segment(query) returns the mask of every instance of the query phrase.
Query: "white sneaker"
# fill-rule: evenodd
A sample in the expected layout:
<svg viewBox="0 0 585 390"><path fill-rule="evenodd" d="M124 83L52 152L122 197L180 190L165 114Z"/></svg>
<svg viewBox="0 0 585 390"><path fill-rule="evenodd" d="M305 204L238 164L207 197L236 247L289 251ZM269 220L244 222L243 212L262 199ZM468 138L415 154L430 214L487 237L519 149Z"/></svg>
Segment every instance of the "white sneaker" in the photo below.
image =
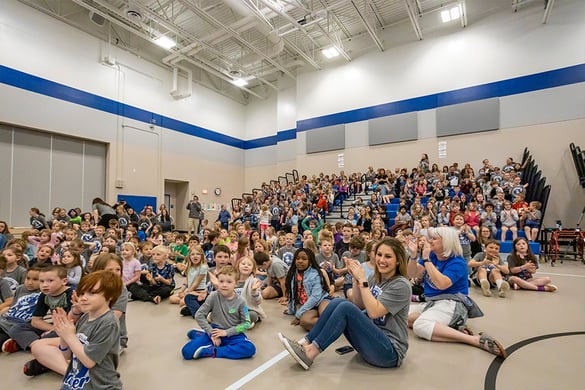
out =
<svg viewBox="0 0 585 390"><path fill-rule="evenodd" d="M492 296L492 294L490 290L490 284L488 280L484 279L480 281L481 288L484 296L488 297Z"/></svg>
<svg viewBox="0 0 585 390"><path fill-rule="evenodd" d="M498 292L498 296L502 298L506 297L507 292L510 290L510 286L508 282L507 281L503 281L500 287Z"/></svg>

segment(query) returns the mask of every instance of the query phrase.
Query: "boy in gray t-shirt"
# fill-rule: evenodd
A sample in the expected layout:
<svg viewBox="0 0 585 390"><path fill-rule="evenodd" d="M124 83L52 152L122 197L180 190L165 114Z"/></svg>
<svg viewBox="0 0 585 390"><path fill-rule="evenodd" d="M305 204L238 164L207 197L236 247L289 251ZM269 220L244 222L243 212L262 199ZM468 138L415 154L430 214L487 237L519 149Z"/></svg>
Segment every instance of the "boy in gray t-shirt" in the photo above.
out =
<svg viewBox="0 0 585 390"><path fill-rule="evenodd" d="M40 293L39 288L39 271L36 267L28 270L24 284L18 286L14 294L14 298L8 310L0 316L0 346L11 337L9 335L12 328L17 324L30 322Z"/></svg>
<svg viewBox="0 0 585 390"><path fill-rule="evenodd" d="M77 307L84 312L74 326L63 309L59 308L54 311L53 318L55 331L60 337L59 348L67 359L71 359L61 387L62 390L82 389L87 390L109 389L116 390L123 388L119 373L117 372L120 343L120 333L118 321L111 309L112 305L116 302L122 290L122 282L119 276L109 271L96 271L83 278L77 288L80 303L72 310L73 316Z"/></svg>
<svg viewBox="0 0 585 390"><path fill-rule="evenodd" d="M204 331L194 329L186 333L190 340L181 350L184 360L198 359L205 357L213 357L233 359L240 359L252 357L256 351L254 344L245 336L244 331L250 328L250 317L245 299L235 293L236 281L236 269L230 265L226 265L217 274L218 283L217 290L212 293L195 314L195 319ZM210 323L207 319L209 313L214 321Z"/></svg>

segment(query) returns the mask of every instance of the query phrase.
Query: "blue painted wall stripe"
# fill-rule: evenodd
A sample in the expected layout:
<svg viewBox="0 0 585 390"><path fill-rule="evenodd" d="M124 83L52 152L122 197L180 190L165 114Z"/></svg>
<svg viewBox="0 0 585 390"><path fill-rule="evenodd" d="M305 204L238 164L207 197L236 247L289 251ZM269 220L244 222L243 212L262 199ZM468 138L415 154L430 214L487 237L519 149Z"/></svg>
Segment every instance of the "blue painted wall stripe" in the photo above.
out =
<svg viewBox="0 0 585 390"><path fill-rule="evenodd" d="M239 139L155 113L80 90L0 65L0 82L8 85L55 98L116 115L120 115L138 121L159 126L208 140L243 149L244 141Z"/></svg>
<svg viewBox="0 0 585 390"><path fill-rule="evenodd" d="M297 131L305 131L340 124L357 122L380 117L430 109L450 105L497 97L501 97L577 83L585 82L585 64L581 64L564 68L470 87L388 103L302 120L297 122Z"/></svg>
<svg viewBox="0 0 585 390"><path fill-rule="evenodd" d="M298 121L296 129L283 130L274 135L251 140L243 140L119 102L0 65L0 83L37 93L116 115L159 126L186 134L245 150L275 145L279 142L296 139L296 131L303 131L335 125L355 122L404 113L431 109L443 106L517 94L578 83L585 82L585 63L573 66L475 86L397 101Z"/></svg>
<svg viewBox="0 0 585 390"><path fill-rule="evenodd" d="M292 140L296 139L296 134L297 130L295 129L290 129L288 130L278 131L277 136L278 142Z"/></svg>

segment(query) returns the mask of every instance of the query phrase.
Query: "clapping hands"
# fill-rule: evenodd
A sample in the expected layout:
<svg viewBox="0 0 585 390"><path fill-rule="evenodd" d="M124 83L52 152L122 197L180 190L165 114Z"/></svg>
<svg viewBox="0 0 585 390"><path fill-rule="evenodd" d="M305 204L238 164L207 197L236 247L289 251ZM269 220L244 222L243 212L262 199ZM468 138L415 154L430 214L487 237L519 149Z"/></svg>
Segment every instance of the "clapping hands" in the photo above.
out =
<svg viewBox="0 0 585 390"><path fill-rule="evenodd" d="M71 336L75 336L75 326L72 321L68 318L67 314L62 308L58 307L53 311L52 315L53 325L54 329L58 336L64 339Z"/></svg>

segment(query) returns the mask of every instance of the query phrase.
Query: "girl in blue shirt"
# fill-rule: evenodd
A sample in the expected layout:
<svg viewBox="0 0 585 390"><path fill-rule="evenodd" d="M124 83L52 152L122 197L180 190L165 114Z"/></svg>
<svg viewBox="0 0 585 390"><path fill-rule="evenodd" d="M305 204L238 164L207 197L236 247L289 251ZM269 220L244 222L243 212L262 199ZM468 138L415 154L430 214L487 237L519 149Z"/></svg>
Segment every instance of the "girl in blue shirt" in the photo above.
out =
<svg viewBox="0 0 585 390"><path fill-rule="evenodd" d="M312 250L305 248L300 248L295 252L291 266L287 274L286 281L288 296L288 307L284 313L296 316L291 322L292 325L299 325L309 331L317 321L320 315L328 304L329 286L316 260L315 254Z"/></svg>

